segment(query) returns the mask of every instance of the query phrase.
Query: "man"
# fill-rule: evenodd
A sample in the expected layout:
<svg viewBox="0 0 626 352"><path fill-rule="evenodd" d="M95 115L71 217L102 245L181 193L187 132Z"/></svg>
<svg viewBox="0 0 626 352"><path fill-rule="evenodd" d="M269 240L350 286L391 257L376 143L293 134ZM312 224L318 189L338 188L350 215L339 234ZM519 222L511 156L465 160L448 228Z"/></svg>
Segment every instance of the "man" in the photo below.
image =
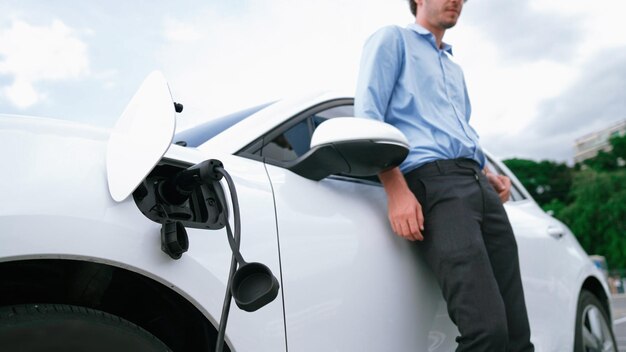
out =
<svg viewBox="0 0 626 352"><path fill-rule="evenodd" d="M491 173L485 167L485 157L478 141L478 136L469 124L470 104L462 71L451 59L452 49L442 41L445 31L456 24L463 6L463 0L408 0L417 21L406 28L392 26L383 28L370 37L364 48L355 102L355 115L380 119L395 126L405 133L411 145L409 155L399 167L378 174L388 196L388 215L393 232L407 240L414 241L437 278L448 306L448 314L460 331L457 351L533 351L519 268L517 245L502 203L508 199L511 184L508 178Z"/></svg>

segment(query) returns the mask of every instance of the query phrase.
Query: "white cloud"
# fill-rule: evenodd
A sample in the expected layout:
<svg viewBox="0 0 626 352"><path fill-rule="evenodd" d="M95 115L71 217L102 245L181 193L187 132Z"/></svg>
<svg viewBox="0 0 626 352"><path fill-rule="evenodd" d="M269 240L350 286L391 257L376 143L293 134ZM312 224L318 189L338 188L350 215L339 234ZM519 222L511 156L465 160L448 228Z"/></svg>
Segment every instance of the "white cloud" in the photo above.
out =
<svg viewBox="0 0 626 352"><path fill-rule="evenodd" d="M93 78L101 82L103 89L110 90L116 88L118 85L119 77L120 75L118 71L114 69L104 69L106 70L92 72L91 75Z"/></svg>
<svg viewBox="0 0 626 352"><path fill-rule="evenodd" d="M67 26L61 20L53 20L49 26L36 26L17 19L13 19L10 26L0 30L0 74L9 76L12 80L11 84L2 88L2 93L18 108L25 109L39 102L45 98L45 94L36 88L37 83L43 81L55 81L78 78L83 76L89 72L89 63L86 45L76 35L75 31Z"/></svg>
<svg viewBox="0 0 626 352"><path fill-rule="evenodd" d="M86 5L79 10L65 3L53 8L40 2L16 12L17 5L1 13L0 32L0 99L23 107L54 98L63 111L49 111L53 104L35 105L47 114L65 115L69 105L81 116L113 116L119 114L117 101L131 96L136 86L129 83L149 67L161 68L168 78L174 99L186 105L179 121L182 125L298 93L324 89L354 90L362 45L367 37L377 29L388 24L404 25L412 21L406 0L321 0L305 2L288 0L265 0L226 2L190 0L181 8L191 8L195 11L168 10L171 4L147 16L142 6L129 6L120 17L117 4ZM481 135L484 147L502 156L521 155L536 158L568 158L574 138L591 131L590 120L578 120L587 111L599 111L604 116L624 116L622 111L615 111L599 97L618 97L624 86L609 83L622 78L618 55L626 44L626 22L622 20L626 2L614 0L596 0L592 3L578 0L530 0L510 6L491 1L468 1L459 25L446 33L446 41L454 45L455 56L465 71L473 108L472 123ZM92 83L98 83L100 106L86 98L94 96L85 88L83 99L77 103L75 92L69 93L57 85L87 74ZM609 68L608 61L618 63L603 75L588 76L595 65ZM68 25L88 23L95 31L69 29ZM84 41L89 42L93 57L89 62ZM596 118L593 125L607 120ZM554 123L550 130L547 121Z"/></svg>
<svg viewBox="0 0 626 352"><path fill-rule="evenodd" d="M173 19L167 19L165 22L165 38L172 42L194 42L199 40L202 38L202 34L196 30L193 26L187 23Z"/></svg>
<svg viewBox="0 0 626 352"><path fill-rule="evenodd" d="M515 64L532 61L549 59L562 62L571 60L579 44L582 30L580 16L572 14L564 14L559 11L547 10L538 4L534 6L529 1L515 1L511 2L499 1L480 1L467 6L463 21L481 29L484 36L499 45L498 51L504 62Z"/></svg>
<svg viewBox="0 0 626 352"><path fill-rule="evenodd" d="M473 108L473 122L482 137L482 144L492 152L505 157L518 156L541 159L572 160L574 139L612 122L607 116L625 116L614 111L619 94L624 90L618 85L624 73L615 63L622 59L621 50L626 44L626 23L621 20L623 4L614 0L598 0L591 5L584 1L556 0L549 1L533 0L526 4L518 4L516 12L507 11L503 14L492 11L503 4L492 2L480 4L474 9L472 1L468 5L459 26L445 35L455 45L468 79ZM490 16L478 12L486 7L493 7ZM505 54L519 52L521 59L515 59ZM603 74L589 74L607 66ZM524 38L517 38L515 32Z"/></svg>
<svg viewBox="0 0 626 352"><path fill-rule="evenodd" d="M332 89L353 91L355 83L362 45L367 37L377 29L385 25L394 23L404 25L412 20L406 1L370 0L357 3L345 0L320 0L312 2L298 2L283 0L258 0L234 10L236 16L209 10L198 11L193 17L177 19L191 32L202 38L192 45L178 41L170 41L163 48L159 56L176 100L185 104L186 117L192 111L204 111L197 116L205 118L238 110L246 107L300 93ZM171 27L172 20L166 20L163 27L167 30Z"/></svg>
<svg viewBox="0 0 626 352"><path fill-rule="evenodd" d="M30 81L23 80L25 79L16 78L11 86L7 87L5 91L6 96L18 107L28 107L34 104L42 98L41 94L36 91Z"/></svg>
<svg viewBox="0 0 626 352"><path fill-rule="evenodd" d="M161 56L176 99L186 104L201 119L296 93L320 89L353 90L363 41L376 29L389 24L403 25L412 21L406 0L362 0L357 7L348 0L323 0L302 3L284 0L259 0L235 10L236 16L209 10L196 13L190 18L178 18L175 23L184 24L185 30L202 37L191 46L173 40L164 47ZM566 117L557 119L560 123L569 125L571 132L551 131L549 139L558 142L558 147L546 147L541 119L552 119L546 113L545 102L559 102L578 106L577 101L571 101L567 92L589 68L587 61L608 48L623 45L624 24L619 18L622 11L607 11L615 8L616 0L600 0L592 6L582 1L558 0L551 2L533 0L509 8L497 2L478 3L468 2L458 26L446 33L445 40L455 46L455 55L465 71L473 108L473 124L481 135L483 144L493 152L504 156L521 155L537 158L568 159L575 136L588 132L588 126ZM166 21L165 28L176 28Z"/></svg>
<svg viewBox="0 0 626 352"><path fill-rule="evenodd" d="M626 22L622 19L626 10L626 2L615 0L595 0L591 3L584 1L560 0L553 0L549 1L541 0L531 0L531 4L533 8L539 8L563 15L575 17L578 20L567 25L570 26L580 26L582 30L579 49L574 55L580 60L586 60L590 57L595 56L597 52L601 50L624 46L626 43L626 38L623 33L626 33ZM556 41L555 45L560 44Z"/></svg>

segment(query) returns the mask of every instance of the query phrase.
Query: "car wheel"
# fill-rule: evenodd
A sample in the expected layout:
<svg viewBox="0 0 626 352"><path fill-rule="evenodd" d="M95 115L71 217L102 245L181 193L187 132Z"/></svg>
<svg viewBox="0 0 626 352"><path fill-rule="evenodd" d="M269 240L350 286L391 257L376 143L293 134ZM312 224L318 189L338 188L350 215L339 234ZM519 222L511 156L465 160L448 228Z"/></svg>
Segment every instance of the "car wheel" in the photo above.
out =
<svg viewBox="0 0 626 352"><path fill-rule="evenodd" d="M617 346L609 320L608 315L601 303L590 291L583 290L579 297L577 312L575 338L575 352L617 352Z"/></svg>
<svg viewBox="0 0 626 352"><path fill-rule="evenodd" d="M17 351L23 352L46 351L90 351L94 352L115 351L170 351L170 349L154 336L138 326L121 318L104 312L77 306L54 304L4 306L0 308L0 344L2 351L12 352Z"/></svg>

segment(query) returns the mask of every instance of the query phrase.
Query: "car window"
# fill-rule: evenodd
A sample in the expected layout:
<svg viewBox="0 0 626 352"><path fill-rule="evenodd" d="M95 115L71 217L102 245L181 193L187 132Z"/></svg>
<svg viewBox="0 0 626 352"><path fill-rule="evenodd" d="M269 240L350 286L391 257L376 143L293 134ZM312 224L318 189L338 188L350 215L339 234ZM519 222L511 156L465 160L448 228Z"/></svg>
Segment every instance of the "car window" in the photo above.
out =
<svg viewBox="0 0 626 352"><path fill-rule="evenodd" d="M294 160L307 152L310 148L310 144L313 132L321 123L331 118L338 117L352 117L354 109L352 105L341 105L332 107L318 111L311 112L311 114L303 116L297 123L273 138L266 144L262 147L261 156L276 161L284 162Z"/></svg>
<svg viewBox="0 0 626 352"><path fill-rule="evenodd" d="M271 102L246 109L224 116L207 121L195 126L176 133L173 141L177 144L192 147L197 147L233 125L274 103L275 102Z"/></svg>
<svg viewBox="0 0 626 352"><path fill-rule="evenodd" d="M323 110L311 116L311 118L314 128L318 126L323 122L331 118L338 117L354 117L354 109L353 105L342 105Z"/></svg>
<svg viewBox="0 0 626 352"><path fill-rule="evenodd" d="M294 160L308 151L312 133L310 124L308 119L304 119L295 125L274 138L268 143L262 147L261 156L280 162L284 162Z"/></svg>
<svg viewBox="0 0 626 352"><path fill-rule="evenodd" d="M303 114L293 125L289 124L283 132L271 138L269 142L264 145L261 150L260 156L270 161L279 162L286 162L294 160L306 153L310 148L310 143L314 130L323 122L331 118L338 117L349 117L353 116L354 112L353 105L339 105L312 111L308 114Z"/></svg>
<svg viewBox="0 0 626 352"><path fill-rule="evenodd" d="M237 152L237 155L257 160L264 160L269 163L278 166L285 166L286 163L296 159L306 153L310 148L311 137L315 128L324 121L330 118L337 117L348 117L353 116L353 99L338 99L320 104L302 112L285 121L280 125L264 135L258 138Z"/></svg>

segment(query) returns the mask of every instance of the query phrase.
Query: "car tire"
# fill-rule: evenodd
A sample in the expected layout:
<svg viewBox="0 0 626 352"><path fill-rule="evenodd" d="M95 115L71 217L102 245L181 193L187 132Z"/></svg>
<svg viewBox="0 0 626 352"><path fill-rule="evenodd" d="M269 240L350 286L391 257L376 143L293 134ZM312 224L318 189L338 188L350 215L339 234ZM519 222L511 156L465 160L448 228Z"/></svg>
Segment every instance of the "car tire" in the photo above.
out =
<svg viewBox="0 0 626 352"><path fill-rule="evenodd" d="M608 318L608 314L598 298L589 291L583 290L579 296L576 319L575 341L574 352L590 352L594 351L611 352L618 352L616 341L611 327L612 325Z"/></svg>
<svg viewBox="0 0 626 352"><path fill-rule="evenodd" d="M97 310L76 306L56 304L30 304L0 307L0 345L3 352L68 351L74 352L85 351L95 352L114 351L171 351L168 347L154 336L140 327L119 317Z"/></svg>

